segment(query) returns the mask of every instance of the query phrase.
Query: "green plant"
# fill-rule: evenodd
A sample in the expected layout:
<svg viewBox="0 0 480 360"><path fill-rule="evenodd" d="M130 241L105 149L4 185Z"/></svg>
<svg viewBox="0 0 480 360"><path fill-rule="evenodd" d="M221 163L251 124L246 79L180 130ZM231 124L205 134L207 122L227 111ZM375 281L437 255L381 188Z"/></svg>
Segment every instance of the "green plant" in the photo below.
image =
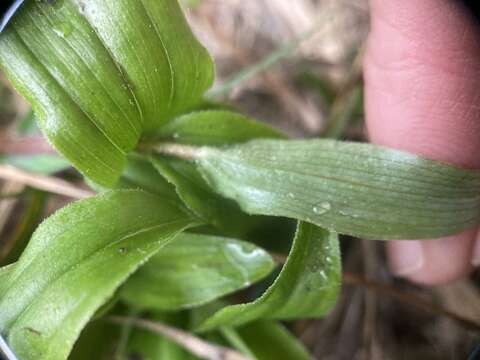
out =
<svg viewBox="0 0 480 360"><path fill-rule="evenodd" d="M29 0L0 39L0 64L17 89L30 101L46 138L76 167L101 194L63 208L39 226L18 261L0 269L0 330L20 359L103 358L115 348L119 357L133 352L151 358L185 359L191 356L173 343L130 328L128 321L121 332L118 326L101 320L123 315L159 320L198 334L206 339L235 347L248 356L259 359L309 359L307 352L277 321L321 317L334 305L340 287L341 267L337 233L376 239L423 239L452 234L477 224L480 214L480 174L400 152L368 145L324 140L293 140L259 122L203 100L203 95L213 82L213 61L191 33L176 0L66 0L57 2ZM276 267L270 254L259 246L266 235L283 242L291 221L298 222L290 254L273 284L263 281ZM221 298L255 284L264 294L245 304L231 304L235 297ZM241 298L253 299L251 291Z"/></svg>

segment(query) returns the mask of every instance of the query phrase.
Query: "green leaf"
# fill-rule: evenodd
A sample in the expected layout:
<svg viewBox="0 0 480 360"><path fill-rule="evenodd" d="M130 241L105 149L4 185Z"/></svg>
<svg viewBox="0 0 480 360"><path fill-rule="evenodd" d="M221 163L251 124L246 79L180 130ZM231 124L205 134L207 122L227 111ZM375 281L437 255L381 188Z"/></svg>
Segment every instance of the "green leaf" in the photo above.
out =
<svg viewBox="0 0 480 360"><path fill-rule="evenodd" d="M258 140L224 149L204 148L192 149L197 159L196 163L213 190L229 198L236 200L247 213L280 216L300 219L340 233L375 239L410 239L433 238L450 235L475 226L480 218L480 172L465 170L410 154L371 145L327 140L306 140L292 141Z"/></svg>
<svg viewBox="0 0 480 360"><path fill-rule="evenodd" d="M225 328L221 329L222 334L239 350L257 360L287 359L304 360L312 360L313 358L307 351L301 342L294 337L284 326L277 322L261 320L240 327L235 329L229 328Z"/></svg>
<svg viewBox="0 0 480 360"><path fill-rule="evenodd" d="M151 160L156 169L171 183L175 185L178 194L187 206L206 222L212 224L230 236L242 237L252 229L259 225L259 219L247 215L240 210L237 204L218 195L210 188L192 163L179 159L153 156ZM165 141L174 141L178 143L186 143L192 145L209 145L216 146L228 144L245 142L256 138L285 138L281 133L261 123L239 114L230 111L220 110L211 110L209 111L199 111L178 117L159 129L154 135Z"/></svg>
<svg viewBox="0 0 480 360"><path fill-rule="evenodd" d="M0 293L0 332L7 336L7 340L20 359L53 360L66 358L80 332L98 308L108 300L129 275L180 232L195 222L192 217L174 203L167 202L156 196L140 191L115 191L69 205L48 219L37 229L24 253L14 267Z"/></svg>
<svg viewBox="0 0 480 360"><path fill-rule="evenodd" d="M173 243L166 246L135 274L128 281L123 288L121 295L129 304L137 307L162 310L174 310L201 305L248 286L268 275L273 269L274 263L271 257L263 250L250 243L221 237L185 233L178 236Z"/></svg>
<svg viewBox="0 0 480 360"><path fill-rule="evenodd" d="M237 113L223 110L209 110L190 113L176 118L160 128L155 134L157 136L164 140L169 140L178 143L194 145L204 145L219 146L245 142L257 138L286 138L283 134L267 125Z"/></svg>
<svg viewBox="0 0 480 360"><path fill-rule="evenodd" d="M289 257L278 277L275 281L260 298L251 303L228 306L218 311L199 326L199 331L205 331L224 326L239 326L258 319L279 319L316 318L325 315L335 303L341 282L340 267L340 253L337 234L329 232L311 224L300 222Z"/></svg>
<svg viewBox="0 0 480 360"><path fill-rule="evenodd" d="M157 157L152 157L151 162L161 175L176 187L177 194L187 207L206 223L211 224L215 226L228 236L242 237L252 229L258 225L258 219L242 212L238 205L234 202L215 193L205 181L194 165L184 160L172 158L169 159Z"/></svg>
<svg viewBox="0 0 480 360"><path fill-rule="evenodd" d="M54 4L49 1L26 1L0 39L0 64L21 94L29 100L40 122L40 126L52 144L85 175L101 185L112 186L121 173L126 161L126 154L133 150L142 134L156 128L173 116L196 105L213 80L213 65L208 53L195 39L185 20L177 0L143 0L139 1L121 0L65 0Z"/></svg>

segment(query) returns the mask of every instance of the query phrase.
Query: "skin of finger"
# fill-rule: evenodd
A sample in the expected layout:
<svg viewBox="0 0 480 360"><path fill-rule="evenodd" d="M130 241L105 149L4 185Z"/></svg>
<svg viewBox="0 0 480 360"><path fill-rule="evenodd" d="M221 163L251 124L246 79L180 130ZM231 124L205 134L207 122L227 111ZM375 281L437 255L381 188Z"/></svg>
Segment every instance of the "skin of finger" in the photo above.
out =
<svg viewBox="0 0 480 360"><path fill-rule="evenodd" d="M458 1L444 0L400 1L392 0L371 0L372 15L371 28L365 61L365 84L367 124L371 142L419 154L428 158L445 161L469 168L480 168L480 93L478 89L480 82L480 32L476 23ZM471 269L471 254L474 236L474 231L467 231L456 236L432 241L422 242L423 266L406 276L414 281L431 284L444 283L466 275ZM393 263L396 256L402 256L391 248L386 252Z"/></svg>
<svg viewBox="0 0 480 360"><path fill-rule="evenodd" d="M417 283L428 285L442 284L457 280L463 276L469 274L472 269L470 260L472 251L472 240L478 230L472 229L462 233L462 234L441 239L414 241L396 241L388 244L386 251L392 270L395 272L395 268L397 263L408 264L407 271L412 270L411 272L405 273L400 272L396 275L409 278ZM422 248L424 255L424 259L416 267L418 259L413 262L411 268L408 260L404 258L411 255L411 251L412 243L417 243Z"/></svg>

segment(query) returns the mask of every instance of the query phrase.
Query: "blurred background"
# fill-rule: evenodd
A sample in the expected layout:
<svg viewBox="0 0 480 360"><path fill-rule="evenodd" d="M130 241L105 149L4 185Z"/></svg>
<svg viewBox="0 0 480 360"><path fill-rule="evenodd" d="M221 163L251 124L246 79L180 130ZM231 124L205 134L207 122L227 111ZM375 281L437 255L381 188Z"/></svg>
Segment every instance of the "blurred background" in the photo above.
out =
<svg viewBox="0 0 480 360"><path fill-rule="evenodd" d="M368 0L183 0L194 31L213 56L217 65L217 81L208 95L211 99L228 102L233 107L282 130L294 138L328 137L356 141L366 141L363 119L362 68L362 55L369 28ZM342 241L345 276L342 295L334 311L325 320L297 322L288 326L318 359L466 359L480 340L480 308L479 293L480 275L474 274L471 278L446 286L423 288L393 278L386 267L382 243L344 237ZM8 264L16 258L38 224L49 214L69 202L90 195L82 179L41 137L29 107L12 89L1 73L0 75L0 265Z"/></svg>

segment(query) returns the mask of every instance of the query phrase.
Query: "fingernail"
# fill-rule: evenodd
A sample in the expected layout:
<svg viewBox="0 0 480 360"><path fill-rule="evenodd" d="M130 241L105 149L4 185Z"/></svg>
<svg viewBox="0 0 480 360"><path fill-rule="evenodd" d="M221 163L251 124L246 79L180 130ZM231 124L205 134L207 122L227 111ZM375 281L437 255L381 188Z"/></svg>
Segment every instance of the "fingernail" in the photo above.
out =
<svg viewBox="0 0 480 360"><path fill-rule="evenodd" d="M404 277L415 273L423 267L424 263L424 258L422 244L418 241L393 241L388 244L387 251L387 255L389 260L391 271L397 276Z"/></svg>
<svg viewBox="0 0 480 360"><path fill-rule="evenodd" d="M475 267L480 267L480 232L477 236L476 243L475 241L473 252L472 261L472 265Z"/></svg>

